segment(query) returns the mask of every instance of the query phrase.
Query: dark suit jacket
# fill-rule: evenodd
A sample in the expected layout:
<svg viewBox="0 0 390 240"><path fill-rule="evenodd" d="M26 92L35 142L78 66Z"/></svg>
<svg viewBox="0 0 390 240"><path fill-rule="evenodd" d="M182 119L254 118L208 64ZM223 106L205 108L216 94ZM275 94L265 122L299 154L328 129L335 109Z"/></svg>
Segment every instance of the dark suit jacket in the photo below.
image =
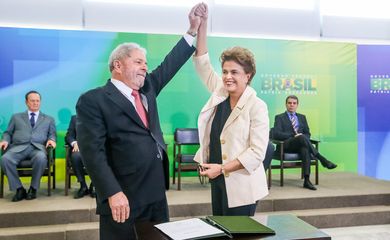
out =
<svg viewBox="0 0 390 240"><path fill-rule="evenodd" d="M76 138L76 115L73 115L71 118L71 120L65 137L65 141L71 148L71 143L75 141L77 141Z"/></svg>
<svg viewBox="0 0 390 240"><path fill-rule="evenodd" d="M274 127L272 131L272 138L277 140L284 141L295 136L295 133L290 119L287 112L285 112L275 116ZM298 133L301 133L306 136L310 139L311 133L310 135L310 131L305 115L297 113L296 114L298 119L299 125Z"/></svg>
<svg viewBox="0 0 390 240"><path fill-rule="evenodd" d="M77 105L77 139L85 166L96 187L97 197L97 214L111 214L107 198L123 190L129 200L131 209L165 199L165 189L169 189L169 175L168 160L159 120L156 98L162 89L171 79L192 54L195 49L189 46L183 37L165 58L161 65L146 76L145 83L140 92L146 96L148 105L149 129L145 128L132 103L109 81L105 86L88 91L79 98Z"/></svg>

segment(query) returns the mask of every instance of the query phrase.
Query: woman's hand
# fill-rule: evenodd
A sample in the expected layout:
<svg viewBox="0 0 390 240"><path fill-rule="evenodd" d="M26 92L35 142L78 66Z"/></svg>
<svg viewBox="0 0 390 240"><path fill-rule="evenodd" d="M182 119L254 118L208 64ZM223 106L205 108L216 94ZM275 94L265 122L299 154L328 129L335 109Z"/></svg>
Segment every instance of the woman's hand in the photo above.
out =
<svg viewBox="0 0 390 240"><path fill-rule="evenodd" d="M221 174L222 174L222 165L220 164L201 164L203 170L200 169L200 175L205 176L206 176L210 179L213 179L217 177Z"/></svg>

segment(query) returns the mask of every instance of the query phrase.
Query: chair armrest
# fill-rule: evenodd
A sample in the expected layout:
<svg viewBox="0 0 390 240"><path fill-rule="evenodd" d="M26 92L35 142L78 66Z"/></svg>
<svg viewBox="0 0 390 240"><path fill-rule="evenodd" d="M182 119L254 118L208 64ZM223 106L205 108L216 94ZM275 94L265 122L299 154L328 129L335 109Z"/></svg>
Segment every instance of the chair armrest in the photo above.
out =
<svg viewBox="0 0 390 240"><path fill-rule="evenodd" d="M65 144L64 146L65 150L65 158L67 159L71 153L72 149L72 148L69 144Z"/></svg>
<svg viewBox="0 0 390 240"><path fill-rule="evenodd" d="M316 149L318 150L319 149L319 145L320 141L318 140L310 139L311 144L314 144Z"/></svg>
<svg viewBox="0 0 390 240"><path fill-rule="evenodd" d="M317 144L321 142L320 140L312 139L310 139L310 142L314 144Z"/></svg>
<svg viewBox="0 0 390 240"><path fill-rule="evenodd" d="M271 142L275 144L280 145L284 144L284 141L277 140L273 139L270 139Z"/></svg>
<svg viewBox="0 0 390 240"><path fill-rule="evenodd" d="M49 165L52 165L54 163L55 155L55 150L52 146L48 146L50 147L47 147L47 151L48 161Z"/></svg>

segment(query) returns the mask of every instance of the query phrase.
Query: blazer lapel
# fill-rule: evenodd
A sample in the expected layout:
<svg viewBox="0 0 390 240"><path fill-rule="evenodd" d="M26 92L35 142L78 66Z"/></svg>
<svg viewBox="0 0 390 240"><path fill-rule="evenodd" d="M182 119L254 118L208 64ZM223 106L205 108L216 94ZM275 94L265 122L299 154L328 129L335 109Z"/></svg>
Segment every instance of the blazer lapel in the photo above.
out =
<svg viewBox="0 0 390 240"><path fill-rule="evenodd" d="M209 110L216 107L217 105L226 100L229 95L227 91L222 88L217 91L212 93L212 95L205 105L204 106L201 111L201 113L207 112Z"/></svg>
<svg viewBox="0 0 390 240"><path fill-rule="evenodd" d="M146 128L145 127L136 110L132 103L110 82L108 82L105 86L104 88L107 95L109 99L115 103L119 108L121 108L124 113L139 125L144 128Z"/></svg>
<svg viewBox="0 0 390 240"><path fill-rule="evenodd" d="M255 91L249 86L247 86L243 94L242 95L234 108L226 121L226 122L222 131L224 131L229 125L233 123L233 122L241 113L245 105L250 99L250 98L253 95L257 96L256 95Z"/></svg>

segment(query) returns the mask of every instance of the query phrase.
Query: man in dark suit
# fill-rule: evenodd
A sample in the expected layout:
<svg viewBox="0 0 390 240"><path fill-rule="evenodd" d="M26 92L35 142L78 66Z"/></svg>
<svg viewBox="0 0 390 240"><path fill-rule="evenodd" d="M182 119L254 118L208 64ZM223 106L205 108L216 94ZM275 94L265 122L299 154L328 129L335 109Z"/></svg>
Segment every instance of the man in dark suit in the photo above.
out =
<svg viewBox="0 0 390 240"><path fill-rule="evenodd" d="M74 198L77 199L81 198L88 194L92 197L96 197L96 195L93 184L91 181L89 188L86 183L84 165L82 161L82 157L80 153L76 137L77 136L76 131L76 115L72 116L65 138L65 141L71 148L70 158L72 167L75 174L80 185L80 189L75 193Z"/></svg>
<svg viewBox="0 0 390 240"><path fill-rule="evenodd" d="M77 105L77 138L85 166L96 188L97 198L97 212L100 216L100 239L136 239L136 231L134 227L136 221L164 222L169 220L168 208L165 191L169 186L168 160L158 116L156 97L181 67L185 63L195 50L192 44L200 23L200 16L194 12L201 12L203 5L198 3L189 13L190 29L165 58L161 65L150 73L147 72L146 51L137 44L133 43L125 43L118 46L111 54L109 61L109 66L111 73L111 78L105 86L88 91L79 98Z"/></svg>
<svg viewBox="0 0 390 240"><path fill-rule="evenodd" d="M24 112L14 114L10 121L7 129L3 134L3 139L0 143L0 149L7 150L1 159L1 166L8 178L10 190L16 190L16 193L12 199L12 201L16 202L24 199L31 200L36 198L36 192L39 187L41 177L47 164L47 157L46 148L50 146L55 148L56 144L56 132L54 119L40 111L41 95L36 91L30 91L25 95L25 99L28 110ZM33 163L33 168L30 188L27 193L20 180L17 170L19 162L29 157Z"/></svg>
<svg viewBox="0 0 390 240"><path fill-rule="evenodd" d="M325 168L332 169L337 167L337 165L328 160L317 151L310 142L310 130L305 115L297 113L296 112L299 102L298 97L294 95L291 95L286 98L286 107L287 111L276 116L275 117L273 132L273 139L284 141L284 152L294 152L299 153L302 157L304 168L303 166L304 176L304 182L303 187L312 190L316 190L316 188L310 181L310 167L311 155L315 156Z"/></svg>

